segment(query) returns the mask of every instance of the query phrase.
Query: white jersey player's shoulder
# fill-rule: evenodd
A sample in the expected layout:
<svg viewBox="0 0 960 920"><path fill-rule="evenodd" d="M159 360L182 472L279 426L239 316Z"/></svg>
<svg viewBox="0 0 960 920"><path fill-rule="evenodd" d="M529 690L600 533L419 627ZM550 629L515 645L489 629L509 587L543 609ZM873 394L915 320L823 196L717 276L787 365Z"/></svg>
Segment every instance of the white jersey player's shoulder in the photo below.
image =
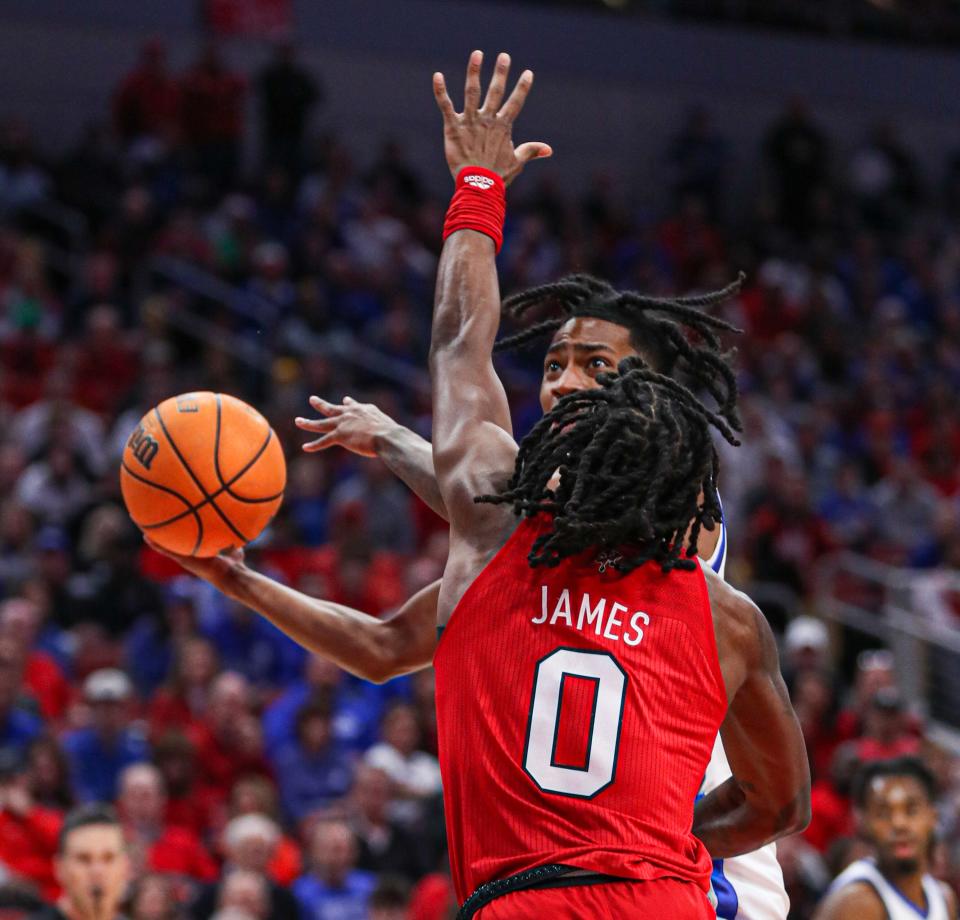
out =
<svg viewBox="0 0 960 920"><path fill-rule="evenodd" d="M951 914L943 888L929 873L923 876L922 883L926 904L925 914L922 906L913 902L881 873L872 859L862 859L853 863L836 878L828 890L828 895L857 883L869 885L874 891L882 903L889 920L916 920L918 915L929 920L951 920Z"/></svg>
<svg viewBox="0 0 960 920"><path fill-rule="evenodd" d="M770 844L758 850L732 859L714 861L711 881L712 887L712 900L719 920L786 920L790 902L785 890L781 869L776 856L776 844ZM705 795L729 779L731 772L721 740L718 734L699 795ZM721 519L719 539L712 555L701 563L704 569L709 569L723 580L725 575L728 541L726 523Z"/></svg>

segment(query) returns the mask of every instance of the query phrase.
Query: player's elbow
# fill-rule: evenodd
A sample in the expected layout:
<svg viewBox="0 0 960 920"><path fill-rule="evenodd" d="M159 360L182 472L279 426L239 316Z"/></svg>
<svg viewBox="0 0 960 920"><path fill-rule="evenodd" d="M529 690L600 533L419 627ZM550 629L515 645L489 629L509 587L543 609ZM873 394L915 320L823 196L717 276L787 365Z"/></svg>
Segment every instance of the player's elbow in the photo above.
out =
<svg viewBox="0 0 960 920"><path fill-rule="evenodd" d="M777 838L788 836L802 832L808 827L811 819L811 808L810 787L806 784L791 800L788 804L779 809L774 817L774 823L773 828Z"/></svg>

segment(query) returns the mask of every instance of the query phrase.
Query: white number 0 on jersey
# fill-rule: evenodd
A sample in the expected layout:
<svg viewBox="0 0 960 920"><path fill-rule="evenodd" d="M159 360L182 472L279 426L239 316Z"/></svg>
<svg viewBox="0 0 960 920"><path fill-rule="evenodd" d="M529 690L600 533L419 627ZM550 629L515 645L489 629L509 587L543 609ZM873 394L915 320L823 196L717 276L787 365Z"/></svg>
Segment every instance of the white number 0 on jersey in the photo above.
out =
<svg viewBox="0 0 960 920"><path fill-rule="evenodd" d="M581 798L592 798L612 783L615 776L623 710L626 692L626 674L611 654L560 647L538 662L535 674L523 761L524 769L542 791ZM556 758L564 680L567 676L593 681L595 685L592 712L589 724L582 727L588 734L584 767L557 764Z"/></svg>

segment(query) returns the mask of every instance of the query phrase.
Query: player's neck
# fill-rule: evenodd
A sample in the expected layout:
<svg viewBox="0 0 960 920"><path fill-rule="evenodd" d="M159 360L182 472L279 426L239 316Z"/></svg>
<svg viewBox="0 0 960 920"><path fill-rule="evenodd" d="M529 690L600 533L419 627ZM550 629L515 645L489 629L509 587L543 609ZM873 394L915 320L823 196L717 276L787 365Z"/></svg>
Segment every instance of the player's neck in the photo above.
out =
<svg viewBox="0 0 960 920"><path fill-rule="evenodd" d="M926 899L922 883L923 877L927 870L926 865L921 865L917 870L905 873L898 873L894 868L883 868L883 874L887 881L921 910L926 910L930 907L926 903Z"/></svg>

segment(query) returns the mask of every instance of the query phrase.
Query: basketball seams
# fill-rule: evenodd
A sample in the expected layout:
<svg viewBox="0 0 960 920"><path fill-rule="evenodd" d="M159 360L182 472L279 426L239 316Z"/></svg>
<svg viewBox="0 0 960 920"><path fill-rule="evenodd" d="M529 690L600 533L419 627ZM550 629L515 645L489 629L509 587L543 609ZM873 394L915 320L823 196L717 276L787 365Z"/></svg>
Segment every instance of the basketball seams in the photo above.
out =
<svg viewBox="0 0 960 920"><path fill-rule="evenodd" d="M250 542L217 505L187 462L169 432L159 411L159 407L155 407L153 412L167 440L181 464L206 500L205 504L209 504L228 527L244 544Z"/></svg>
<svg viewBox="0 0 960 920"><path fill-rule="evenodd" d="M258 457L251 460L246 466L219 489L206 499L194 505L190 505L188 509L174 516L156 524L148 525L152 527L160 527L180 521L190 513L194 511L198 511L207 506L215 499L226 492L235 500L242 503L255 504L263 504L275 501L283 496L283 491L264 498L244 498L229 492L228 486L232 485L248 471ZM153 485L156 485L145 478L143 482ZM178 493L172 492L188 504ZM156 487L170 491L162 486Z"/></svg>
<svg viewBox="0 0 960 920"><path fill-rule="evenodd" d="M233 499L239 502L254 504L271 502L283 496L283 490L271 496L263 498L247 498L234 493L230 488L252 468L265 452L269 446L274 435L272 428L268 425L267 436L254 455L239 472L228 481L223 477L219 461L219 455L221 428L221 394L217 393L215 397L216 403L216 420L214 450L214 460L215 472L221 488L211 496L211 500L217 498L225 492Z"/></svg>
<svg viewBox="0 0 960 920"><path fill-rule="evenodd" d="M196 508L179 493L168 487L151 481L132 470L122 458L121 463L122 470L134 480L148 486L168 494L187 505L187 509L179 515L165 521L152 524L137 524L143 531L157 529L185 518L188 514L192 514L197 525L198 531L197 538L194 546L193 553L197 552L202 542L203 536L203 522Z"/></svg>

